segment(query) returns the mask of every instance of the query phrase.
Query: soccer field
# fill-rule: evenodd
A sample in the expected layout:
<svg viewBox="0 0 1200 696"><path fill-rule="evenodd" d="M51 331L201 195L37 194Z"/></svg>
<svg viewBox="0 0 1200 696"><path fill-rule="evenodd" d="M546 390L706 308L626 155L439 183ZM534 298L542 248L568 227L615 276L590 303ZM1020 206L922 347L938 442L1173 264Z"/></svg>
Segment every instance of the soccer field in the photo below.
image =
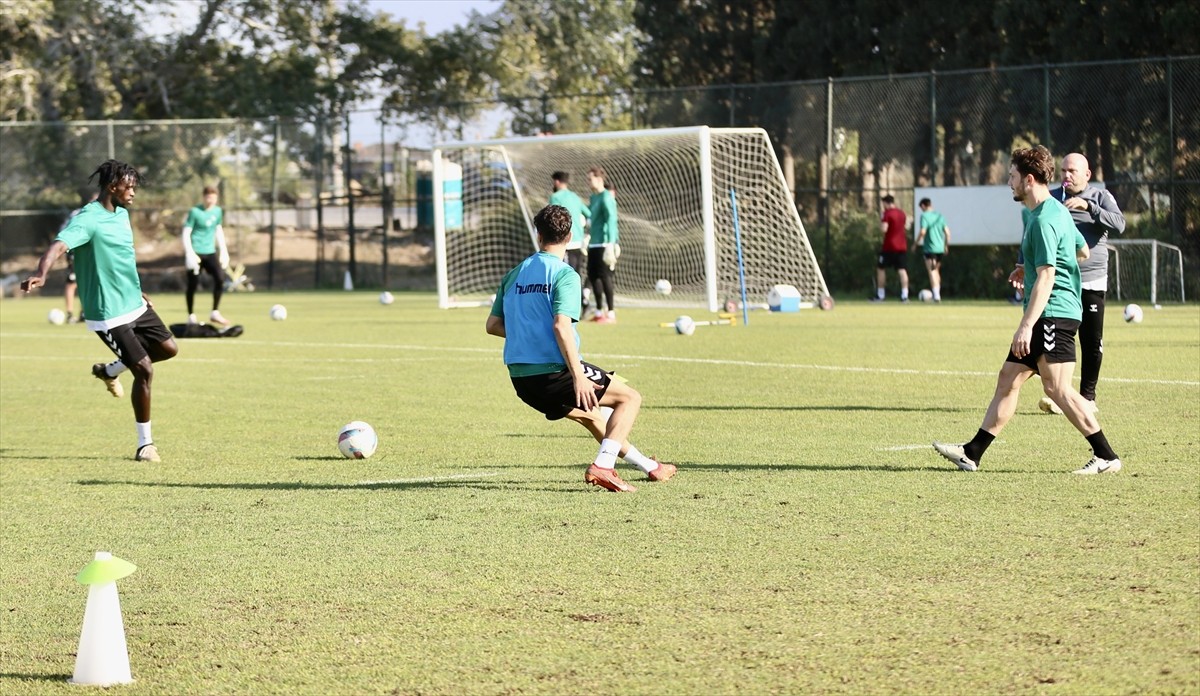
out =
<svg viewBox="0 0 1200 696"><path fill-rule="evenodd" d="M1200 311L1193 305L1148 309L1144 324L1125 324L1119 307L1109 307L1099 400L1101 425L1126 467L1117 475L1072 476L1091 453L1065 418L1039 413L1040 382L1028 383L1016 415L973 475L957 471L928 447L932 439L963 442L979 425L1021 310L997 303L841 304L831 313L753 314L748 327L701 327L689 338L659 327L679 310L623 309L617 325L580 325L584 357L627 378L645 397L631 440L645 453L679 465L679 475L659 485L622 466L637 494L609 494L581 481L597 445L574 423L550 423L516 399L500 359L502 341L484 334L485 309L442 311L430 294L402 294L383 307L372 292L228 295L221 310L246 328L241 339L180 341L179 357L155 367L153 424L163 463L132 462L135 439L130 402L111 398L88 369L111 354L86 328L47 324L52 298L4 300L0 310L0 693L68 693L87 592L73 577L101 549L138 564L138 572L118 582L134 682L120 693L454 694L1097 693L1200 693ZM340 458L335 435L350 420L366 420L380 433L379 452L364 462ZM156 308L169 323L185 316L182 296L161 295ZM272 323L268 307L285 303L289 319Z"/></svg>

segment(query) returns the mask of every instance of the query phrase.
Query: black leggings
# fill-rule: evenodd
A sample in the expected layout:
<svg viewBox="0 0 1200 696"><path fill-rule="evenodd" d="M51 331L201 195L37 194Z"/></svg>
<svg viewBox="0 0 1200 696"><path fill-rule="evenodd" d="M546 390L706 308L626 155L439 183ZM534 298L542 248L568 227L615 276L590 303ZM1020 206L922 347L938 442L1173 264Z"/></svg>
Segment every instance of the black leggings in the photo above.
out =
<svg viewBox="0 0 1200 696"><path fill-rule="evenodd" d="M603 260L605 247L590 247L588 251L588 279L593 291L593 295L597 312L602 311L606 301L609 312L614 310L614 272Z"/></svg>
<svg viewBox="0 0 1200 696"><path fill-rule="evenodd" d="M213 311L217 310L224 289L225 275L218 262L216 253L199 255L200 268L210 274L214 280L213 299ZM189 314L194 313L194 298L199 282L199 273L195 273L189 270L187 274L187 289L186 294L187 310Z"/></svg>
<svg viewBox="0 0 1200 696"><path fill-rule="evenodd" d="M1080 366L1081 382L1079 392L1084 398L1095 401L1096 389L1103 356L1103 330L1106 292L1085 289L1081 291L1082 307L1082 319L1078 335L1080 350Z"/></svg>

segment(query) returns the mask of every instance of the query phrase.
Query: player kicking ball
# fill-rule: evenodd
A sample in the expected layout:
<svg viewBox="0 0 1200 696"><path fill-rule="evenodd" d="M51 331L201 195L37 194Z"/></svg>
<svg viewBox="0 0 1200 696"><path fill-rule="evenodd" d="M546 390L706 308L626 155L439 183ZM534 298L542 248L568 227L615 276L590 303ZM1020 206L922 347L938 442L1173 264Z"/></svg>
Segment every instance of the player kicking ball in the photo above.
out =
<svg viewBox="0 0 1200 696"><path fill-rule="evenodd" d="M1029 211L1021 246L1025 266L1024 283L1025 311L1012 340L1009 354L1000 371L994 395L975 438L961 446L933 442L936 451L965 471L977 471L984 452L1015 413L1021 387L1032 375L1040 375L1046 395L1057 405L1091 445L1094 456L1074 474L1089 475L1118 472L1123 465L1109 444L1088 402L1071 386L1075 360L1075 336L1082 319L1081 279L1077 258L1088 258L1088 247L1066 208L1049 194L1048 184L1055 168L1048 149L1038 146L1014 151L1008 180L1015 201L1023 203Z"/></svg>
<svg viewBox="0 0 1200 696"><path fill-rule="evenodd" d="M175 357L178 349L173 337L142 293L135 258L132 230L127 209L133 201L143 177L132 165L108 159L89 177L89 181L98 177L100 191L98 199L88 204L64 227L39 261L37 271L20 285L26 293L43 286L48 272L60 255L68 251L74 252L78 289L88 329L94 330L118 359L110 363L97 363L92 368L92 375L101 380L114 397L121 397L124 391L117 376L128 369L133 375L131 399L134 412L138 443L134 458L139 461L159 462L160 457L151 435L151 385L154 363Z"/></svg>
<svg viewBox="0 0 1200 696"><path fill-rule="evenodd" d="M573 222L569 211L562 206L548 205L534 217L540 250L505 274L485 326L488 334L504 338L504 361L518 397L549 420L570 419L584 426L600 444L598 456L585 472L584 482L615 492L636 492L636 488L621 479L614 468L618 456L646 473L650 481L666 481L676 473L676 466L643 455L627 440L641 405L641 394L599 367L582 361L579 351L580 340L575 325L581 314L580 277L564 260ZM599 407L608 407L613 410L606 421Z"/></svg>

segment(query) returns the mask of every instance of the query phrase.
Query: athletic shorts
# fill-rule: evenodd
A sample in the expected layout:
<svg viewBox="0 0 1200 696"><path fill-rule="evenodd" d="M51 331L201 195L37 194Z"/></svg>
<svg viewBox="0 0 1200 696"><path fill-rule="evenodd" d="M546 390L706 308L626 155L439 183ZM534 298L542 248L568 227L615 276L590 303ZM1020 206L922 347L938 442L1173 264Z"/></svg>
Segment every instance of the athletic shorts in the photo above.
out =
<svg viewBox="0 0 1200 696"><path fill-rule="evenodd" d="M1061 363L1076 362L1076 351L1075 336L1080 325L1079 321L1061 318L1042 318L1037 320L1033 328L1029 355L1019 359L1010 351L1005 362L1014 362L1027 366L1036 373L1038 370L1038 359L1044 355L1048 363Z"/></svg>
<svg viewBox="0 0 1200 696"><path fill-rule="evenodd" d="M942 260L943 254L939 253L927 253L923 255L926 261L934 261L940 264Z"/></svg>
<svg viewBox="0 0 1200 696"><path fill-rule="evenodd" d="M147 308L145 312L133 322L106 330L96 332L122 363L129 367L139 362L148 356L148 347L172 340L173 336L153 309Z"/></svg>
<svg viewBox="0 0 1200 696"><path fill-rule="evenodd" d="M586 257L583 249L568 249L566 253L566 263L582 277L584 277L586 272Z"/></svg>
<svg viewBox="0 0 1200 696"><path fill-rule="evenodd" d="M573 409L577 407L573 379L569 370L564 370L559 372L511 378L514 387L519 398L529 406L544 414L547 420L558 420L563 418ZM581 361L587 378L602 388L596 390L597 401L604 396L611 381L610 373L594 365Z"/></svg>
<svg viewBox="0 0 1200 696"><path fill-rule="evenodd" d="M897 270L905 270L907 266L907 254L904 250L899 252L881 252L878 257L877 264L877 268L882 269L889 268L893 268Z"/></svg>

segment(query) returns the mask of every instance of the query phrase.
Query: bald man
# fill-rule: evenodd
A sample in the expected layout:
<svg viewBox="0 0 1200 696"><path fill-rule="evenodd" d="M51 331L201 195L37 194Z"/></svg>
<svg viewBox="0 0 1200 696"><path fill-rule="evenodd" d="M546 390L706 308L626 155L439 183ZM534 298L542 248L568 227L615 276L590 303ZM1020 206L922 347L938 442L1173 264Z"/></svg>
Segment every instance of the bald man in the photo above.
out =
<svg viewBox="0 0 1200 696"><path fill-rule="evenodd" d="M1108 252L1106 242L1109 234L1122 234L1127 223L1112 194L1104 189L1090 185L1091 174L1088 161L1081 153L1070 153L1061 162L1062 187L1051 190L1051 195L1062 202L1070 212L1074 223L1086 240L1090 250L1090 258L1080 263L1083 316L1079 331L1081 381L1079 393L1091 403L1091 408L1095 410L1096 390L1103 354L1103 324L1107 286Z"/></svg>

